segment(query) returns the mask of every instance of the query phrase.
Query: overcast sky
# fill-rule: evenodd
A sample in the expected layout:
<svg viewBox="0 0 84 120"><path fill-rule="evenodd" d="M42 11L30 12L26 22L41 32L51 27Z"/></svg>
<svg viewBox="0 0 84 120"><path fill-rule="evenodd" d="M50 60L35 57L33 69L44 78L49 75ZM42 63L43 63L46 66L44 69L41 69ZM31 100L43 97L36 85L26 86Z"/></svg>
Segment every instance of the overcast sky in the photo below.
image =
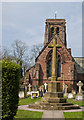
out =
<svg viewBox="0 0 84 120"><path fill-rule="evenodd" d="M25 2L7 2L9 3L4 2L3 4L2 2L2 45L6 47L11 48L11 44L15 41L13 40L20 40L26 43L27 47L28 46L36 44L43 43L44 41L45 22L46 19L54 18L55 11L57 11L57 19L66 19L67 44L67 46L72 48L72 55L75 57L82 56L82 3L80 2L76 3L78 2L54 2L48 3L50 2L40 3L36 2L38 3L31 2L33 3Z"/></svg>

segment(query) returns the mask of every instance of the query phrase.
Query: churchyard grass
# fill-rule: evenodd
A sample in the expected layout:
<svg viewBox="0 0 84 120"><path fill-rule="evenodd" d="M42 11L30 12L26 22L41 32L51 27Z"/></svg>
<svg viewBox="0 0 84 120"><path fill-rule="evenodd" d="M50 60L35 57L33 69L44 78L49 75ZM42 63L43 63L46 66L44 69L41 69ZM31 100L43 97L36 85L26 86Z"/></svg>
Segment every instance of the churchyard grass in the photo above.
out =
<svg viewBox="0 0 84 120"><path fill-rule="evenodd" d="M27 97L29 98L19 99L19 104L17 105L27 105L33 103L35 103L37 101L41 101L41 97L38 97L38 99L31 99L31 97Z"/></svg>
<svg viewBox="0 0 84 120"><path fill-rule="evenodd" d="M21 118L31 118L31 120L35 119L34 120L36 119L37 120L38 117L38 120L42 120L41 119L43 112L35 112L37 111L33 112L35 111L22 110L18 110L16 116L14 116L14 120L16 119L17 120L18 117L18 120ZM37 102L35 101L40 101L41 99L41 97L38 97L38 99L31 99L31 97L27 97L29 98L19 99L19 104L17 105L27 105L33 103Z"/></svg>
<svg viewBox="0 0 84 120"><path fill-rule="evenodd" d="M34 111L28 111L28 110L18 110L16 116L14 117L14 120L15 120L15 118L18 118L18 120L21 118L33 118L31 120L33 120L34 119L34 120L41 120L42 114L43 114L43 112L36 112L36 111L35 112ZM39 118L37 119L37 118ZM35 119L36 118L36 119ZM17 120L17 119L16 120Z"/></svg>
<svg viewBox="0 0 84 120"><path fill-rule="evenodd" d="M83 117L84 111L80 111L82 112L64 112L64 116L66 119L64 120L75 120L75 118L80 118L76 120L83 120L84 115Z"/></svg>
<svg viewBox="0 0 84 120"><path fill-rule="evenodd" d="M70 103L76 104L80 106L84 106L84 101L77 101L74 99L67 99L67 102L72 102Z"/></svg>

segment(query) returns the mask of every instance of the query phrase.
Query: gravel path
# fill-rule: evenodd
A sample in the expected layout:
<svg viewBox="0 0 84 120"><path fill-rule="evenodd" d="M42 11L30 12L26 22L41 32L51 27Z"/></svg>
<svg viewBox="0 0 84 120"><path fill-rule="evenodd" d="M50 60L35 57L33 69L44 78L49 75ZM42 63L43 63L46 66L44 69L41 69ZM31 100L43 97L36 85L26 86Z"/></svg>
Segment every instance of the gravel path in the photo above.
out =
<svg viewBox="0 0 84 120"><path fill-rule="evenodd" d="M66 120L64 118L63 111L59 110L61 111L56 110L52 111L53 110L48 111L44 111L42 117L42 119L40 120L44 120L45 119L46 120L46 118L54 118L52 119L57 118L57 120L59 120L61 117L62 119L61 120Z"/></svg>

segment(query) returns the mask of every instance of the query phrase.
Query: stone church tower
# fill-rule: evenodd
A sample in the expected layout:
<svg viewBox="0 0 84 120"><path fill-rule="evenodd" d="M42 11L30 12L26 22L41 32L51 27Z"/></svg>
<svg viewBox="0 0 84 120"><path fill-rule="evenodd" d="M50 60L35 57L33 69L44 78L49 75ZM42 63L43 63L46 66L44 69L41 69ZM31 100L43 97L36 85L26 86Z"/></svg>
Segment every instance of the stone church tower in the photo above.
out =
<svg viewBox="0 0 84 120"><path fill-rule="evenodd" d="M55 28L56 30L56 31L62 41L65 46L66 46L66 28L65 23L66 25L65 19L48 19L46 20L45 33L45 37L44 46L52 39Z"/></svg>
<svg viewBox="0 0 84 120"><path fill-rule="evenodd" d="M53 42L53 38L56 37L52 34L56 31L57 37L57 44L59 44L63 47L58 49L57 50L57 80L60 81L61 85L61 91L63 88L63 80L64 78L64 82L67 86L68 84L68 91L71 92L71 90L76 89L77 75L77 69L75 65L75 61L71 54L71 48L67 48L66 33L66 23L65 19L46 19L45 28L45 33L44 46L42 50L40 52L38 56L35 61L35 65L31 67L31 68L26 71L24 84L27 85L30 83L32 84L32 90L36 90L40 87L39 86L45 83L47 83L51 80L51 76L52 60L52 48L48 48L48 44L52 44Z"/></svg>

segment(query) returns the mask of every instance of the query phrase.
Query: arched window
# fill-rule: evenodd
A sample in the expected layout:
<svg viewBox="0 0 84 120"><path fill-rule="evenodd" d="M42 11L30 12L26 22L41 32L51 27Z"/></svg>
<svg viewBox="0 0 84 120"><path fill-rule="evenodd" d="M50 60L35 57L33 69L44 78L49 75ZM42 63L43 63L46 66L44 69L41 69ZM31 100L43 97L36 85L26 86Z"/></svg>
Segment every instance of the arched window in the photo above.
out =
<svg viewBox="0 0 84 120"><path fill-rule="evenodd" d="M52 27L50 33L52 38L54 31L54 27Z"/></svg>
<svg viewBox="0 0 84 120"><path fill-rule="evenodd" d="M57 77L61 77L61 59L59 54L57 57Z"/></svg>
<svg viewBox="0 0 84 120"><path fill-rule="evenodd" d="M51 77L52 73L52 56L50 54L49 59L47 63L47 77Z"/></svg>
<svg viewBox="0 0 84 120"><path fill-rule="evenodd" d="M59 27L56 28L56 32L59 36Z"/></svg>
<svg viewBox="0 0 84 120"><path fill-rule="evenodd" d="M48 59L47 66L47 77L51 77L52 75L52 54L51 54ZM57 54L57 77L61 77L61 58L59 54Z"/></svg>

